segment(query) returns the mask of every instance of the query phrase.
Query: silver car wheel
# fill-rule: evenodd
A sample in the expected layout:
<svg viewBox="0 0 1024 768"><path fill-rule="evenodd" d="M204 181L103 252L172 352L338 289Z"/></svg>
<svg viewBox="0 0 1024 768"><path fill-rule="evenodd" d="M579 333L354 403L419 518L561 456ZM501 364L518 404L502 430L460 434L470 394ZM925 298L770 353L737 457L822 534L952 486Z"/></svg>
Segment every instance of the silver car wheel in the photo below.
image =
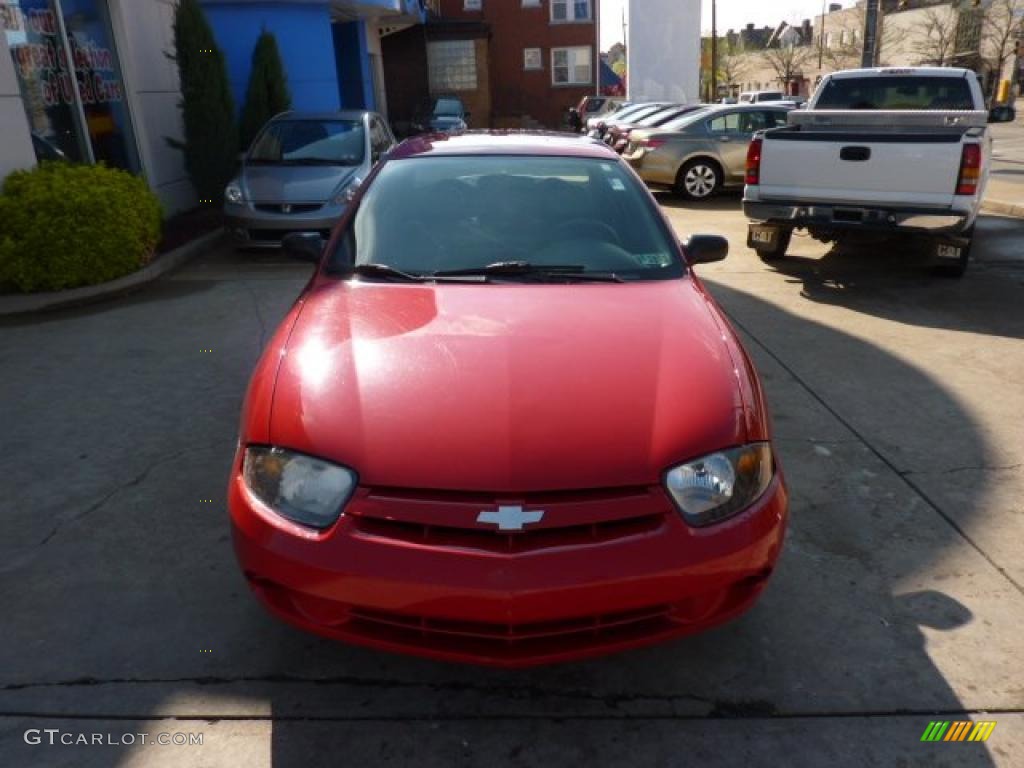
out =
<svg viewBox="0 0 1024 768"><path fill-rule="evenodd" d="M684 185L687 192L694 198L703 198L709 196L715 189L717 182L717 176L713 168L702 164L691 167L686 173L684 179Z"/></svg>

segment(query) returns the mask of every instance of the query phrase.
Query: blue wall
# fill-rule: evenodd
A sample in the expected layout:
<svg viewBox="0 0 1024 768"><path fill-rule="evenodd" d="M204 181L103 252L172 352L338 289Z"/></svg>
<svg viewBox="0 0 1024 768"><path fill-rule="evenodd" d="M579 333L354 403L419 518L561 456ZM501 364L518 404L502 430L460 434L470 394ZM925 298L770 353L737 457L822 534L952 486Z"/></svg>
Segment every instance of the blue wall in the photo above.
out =
<svg viewBox="0 0 1024 768"><path fill-rule="evenodd" d="M340 100L343 108L376 110L371 69L367 46L366 25L361 21L334 24L333 30L334 45Z"/></svg>
<svg viewBox="0 0 1024 768"><path fill-rule="evenodd" d="M338 67L327 0L310 0L306 2L261 2L257 0L203 0L203 5L219 45L225 53L232 88L237 108L241 110L245 97L253 50L258 37L264 29L275 35L286 70L293 107L298 110L329 111L339 109Z"/></svg>

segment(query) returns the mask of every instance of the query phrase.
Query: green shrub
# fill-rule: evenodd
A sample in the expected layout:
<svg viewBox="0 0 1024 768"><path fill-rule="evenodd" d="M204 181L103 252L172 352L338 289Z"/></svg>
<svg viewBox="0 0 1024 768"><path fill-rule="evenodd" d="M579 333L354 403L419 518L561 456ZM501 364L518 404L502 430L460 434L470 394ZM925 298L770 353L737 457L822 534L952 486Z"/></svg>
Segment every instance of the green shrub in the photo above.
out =
<svg viewBox="0 0 1024 768"><path fill-rule="evenodd" d="M237 170L239 131L223 53L216 44L213 32L198 0L179 0L175 5L173 28L175 49L173 57L177 64L182 98L180 102L184 132L184 142L166 139L171 146L183 151L186 170L202 203L219 205L223 198L224 188Z"/></svg>
<svg viewBox="0 0 1024 768"><path fill-rule="evenodd" d="M291 99L284 67L274 35L264 30L258 39L254 50L246 97L241 119L241 143L243 148L247 148L265 123L274 116L291 108Z"/></svg>
<svg viewBox="0 0 1024 768"><path fill-rule="evenodd" d="M0 219L4 224L0 247L0 283L9 283L24 292L56 290L105 282L137 270L151 259L160 236L161 212L159 201L143 180L126 172L97 165L81 165L54 161L31 170L14 172L6 178L0 197Z"/></svg>

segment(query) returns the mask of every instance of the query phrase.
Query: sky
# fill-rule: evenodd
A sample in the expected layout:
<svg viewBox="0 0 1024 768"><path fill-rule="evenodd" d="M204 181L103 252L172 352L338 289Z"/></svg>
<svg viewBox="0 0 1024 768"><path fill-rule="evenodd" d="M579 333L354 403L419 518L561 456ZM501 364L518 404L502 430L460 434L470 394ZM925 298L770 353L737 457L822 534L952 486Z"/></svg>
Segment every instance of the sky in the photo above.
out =
<svg viewBox="0 0 1024 768"><path fill-rule="evenodd" d="M822 0L717 0L717 23L720 35L730 28L738 29L751 22L758 26L773 26L782 21L796 22L819 15L822 9ZM622 39L622 10L631 0L601 0L600 6L601 20L601 46L604 51ZM702 31L710 31L711 19L711 0L702 0ZM852 0L842 0L842 4L847 7L853 4ZM640 8L645 0L632 0Z"/></svg>

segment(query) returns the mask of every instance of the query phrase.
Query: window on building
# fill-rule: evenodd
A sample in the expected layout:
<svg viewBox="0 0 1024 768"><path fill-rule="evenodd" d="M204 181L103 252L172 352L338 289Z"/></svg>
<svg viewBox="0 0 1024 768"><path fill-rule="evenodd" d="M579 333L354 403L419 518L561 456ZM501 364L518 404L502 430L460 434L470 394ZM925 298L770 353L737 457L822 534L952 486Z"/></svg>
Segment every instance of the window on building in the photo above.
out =
<svg viewBox="0 0 1024 768"><path fill-rule="evenodd" d="M482 10L482 0L464 0L464 10L468 10L477 11Z"/></svg>
<svg viewBox="0 0 1024 768"><path fill-rule="evenodd" d="M542 57L542 53L540 48L524 48L524 70L539 70L543 68Z"/></svg>
<svg viewBox="0 0 1024 768"><path fill-rule="evenodd" d="M542 1L538 0L522 0L522 7L540 7Z"/></svg>
<svg viewBox="0 0 1024 768"><path fill-rule="evenodd" d="M591 5L590 0L551 0L550 4L551 8L551 22L579 22L591 20Z"/></svg>
<svg viewBox="0 0 1024 768"><path fill-rule="evenodd" d="M592 83L592 49L588 46L566 48L552 48L552 83L556 85L587 85Z"/></svg>
<svg viewBox="0 0 1024 768"><path fill-rule="evenodd" d="M429 88L434 93L448 91L473 90L477 89L477 74L475 44L473 40L430 41L428 48Z"/></svg>

